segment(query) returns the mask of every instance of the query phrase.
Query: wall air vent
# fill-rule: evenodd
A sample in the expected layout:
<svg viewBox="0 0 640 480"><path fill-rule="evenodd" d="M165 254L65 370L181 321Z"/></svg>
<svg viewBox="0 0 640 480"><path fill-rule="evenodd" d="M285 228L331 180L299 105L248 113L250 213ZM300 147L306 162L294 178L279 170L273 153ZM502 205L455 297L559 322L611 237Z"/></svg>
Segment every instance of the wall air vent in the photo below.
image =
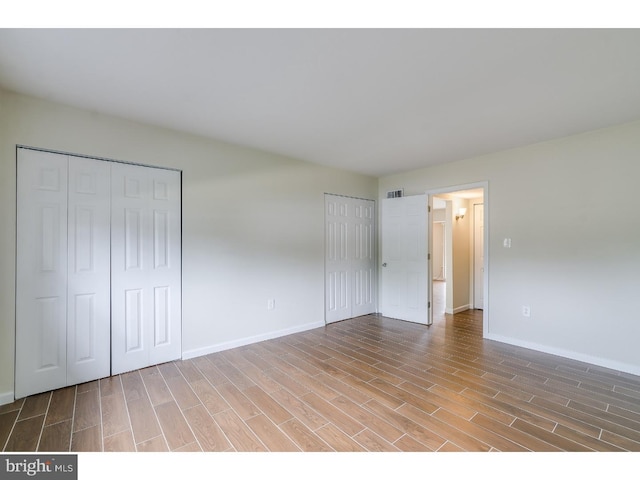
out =
<svg viewBox="0 0 640 480"><path fill-rule="evenodd" d="M399 190L388 191L387 193L387 197L385 198L396 198L403 197L403 189L397 189Z"/></svg>

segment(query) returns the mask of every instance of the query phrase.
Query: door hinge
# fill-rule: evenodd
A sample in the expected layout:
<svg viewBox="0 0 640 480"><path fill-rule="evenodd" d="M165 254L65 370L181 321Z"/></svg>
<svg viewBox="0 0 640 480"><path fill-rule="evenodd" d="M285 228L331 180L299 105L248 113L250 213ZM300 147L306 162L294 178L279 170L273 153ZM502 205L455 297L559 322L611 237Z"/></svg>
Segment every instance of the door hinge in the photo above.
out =
<svg viewBox="0 0 640 480"><path fill-rule="evenodd" d="M431 303L432 302L428 301L428 308L431 308Z"/></svg>
<svg viewBox="0 0 640 480"><path fill-rule="evenodd" d="M431 207L432 206L428 205L428 210L429 214L431 211Z"/></svg>
<svg viewBox="0 0 640 480"><path fill-rule="evenodd" d="M431 260L431 255L432 254L428 253L428 258L426 259Z"/></svg>

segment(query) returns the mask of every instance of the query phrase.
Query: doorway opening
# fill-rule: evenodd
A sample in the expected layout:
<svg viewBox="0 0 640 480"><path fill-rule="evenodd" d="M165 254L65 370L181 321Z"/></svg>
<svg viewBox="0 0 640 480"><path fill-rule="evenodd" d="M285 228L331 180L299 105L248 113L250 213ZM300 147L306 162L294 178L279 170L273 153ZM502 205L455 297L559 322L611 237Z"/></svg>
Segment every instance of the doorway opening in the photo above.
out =
<svg viewBox="0 0 640 480"><path fill-rule="evenodd" d="M484 226L487 184L474 184L431 191L427 192L431 208L430 223L429 251L431 260L428 282L429 296L432 300L432 314L434 324L445 321L448 316L468 310L483 310L483 328L487 329L487 315L486 302L487 294L486 281L487 277L486 258L486 230Z"/></svg>

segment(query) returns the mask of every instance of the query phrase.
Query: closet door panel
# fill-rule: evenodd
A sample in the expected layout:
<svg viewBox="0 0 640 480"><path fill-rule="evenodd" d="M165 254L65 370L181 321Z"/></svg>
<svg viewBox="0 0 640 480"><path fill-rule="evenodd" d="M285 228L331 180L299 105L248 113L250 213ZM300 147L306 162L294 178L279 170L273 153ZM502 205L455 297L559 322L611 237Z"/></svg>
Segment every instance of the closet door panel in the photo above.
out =
<svg viewBox="0 0 640 480"><path fill-rule="evenodd" d="M112 170L112 373L116 374L180 358L181 354L181 278L180 176L178 172L130 165L114 164Z"/></svg>
<svg viewBox="0 0 640 480"><path fill-rule="evenodd" d="M110 370L110 162L77 157L69 157L68 255L67 370L68 384L75 384L109 376Z"/></svg>
<svg viewBox="0 0 640 480"><path fill-rule="evenodd" d="M325 243L326 247L325 266L325 297L326 322L330 323L346 319L351 317L352 288L351 290L352 275L351 271L352 239L350 220L353 207L351 198L331 195L325 195Z"/></svg>
<svg viewBox="0 0 640 480"><path fill-rule="evenodd" d="M375 244L375 205L374 201L354 199L353 229L354 233L354 249L352 257L352 268L354 272L353 300L351 316L355 317L372 313L376 311L376 300L375 291L377 287L375 280L376 261Z"/></svg>
<svg viewBox="0 0 640 480"><path fill-rule="evenodd" d="M375 205L375 201L325 194L325 243L326 247L325 262L325 317L326 323L329 323L376 312L376 294Z"/></svg>
<svg viewBox="0 0 640 480"><path fill-rule="evenodd" d="M153 258L151 286L153 290L152 345L150 352L150 364L158 364L180 358L182 353L181 338L181 198L180 172L150 168L152 193L149 205L152 219L152 240Z"/></svg>
<svg viewBox="0 0 640 480"><path fill-rule="evenodd" d="M16 292L16 363L15 394L17 398L65 386L67 382L66 367L67 281L67 179L68 157L62 155L19 148L17 162L17 249Z"/></svg>
<svg viewBox="0 0 640 480"><path fill-rule="evenodd" d="M147 247L152 229L147 205L151 190L151 181L144 176L145 170L138 166L114 164L112 168L112 201L111 243L112 255L111 262L112 304L112 375L148 366L148 334L144 319L152 307L148 283L153 252Z"/></svg>

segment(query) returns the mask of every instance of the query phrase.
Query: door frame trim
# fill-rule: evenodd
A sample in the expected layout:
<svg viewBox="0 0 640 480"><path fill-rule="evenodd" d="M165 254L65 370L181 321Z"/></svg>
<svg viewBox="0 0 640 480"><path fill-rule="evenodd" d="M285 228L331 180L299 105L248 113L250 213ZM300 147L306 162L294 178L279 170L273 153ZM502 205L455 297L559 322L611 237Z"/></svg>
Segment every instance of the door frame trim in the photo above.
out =
<svg viewBox="0 0 640 480"><path fill-rule="evenodd" d="M474 217L474 222L472 226L472 232L473 239L471 247L472 251L471 260L473 264L472 274L473 276L473 289L471 293L473 302L472 300L471 304L475 310L477 308L476 299L476 255L476 237L477 219L476 208L480 206L482 207L483 217L484 219L484 200L483 203L474 203L471 205L473 209ZM484 253L484 234L482 235L483 245L483 255ZM484 293L482 296L483 306L482 304L484 310ZM483 260L482 269L485 266ZM483 289L484 287L484 278L483 280ZM484 222L483 224L483 230L484 228Z"/></svg>

